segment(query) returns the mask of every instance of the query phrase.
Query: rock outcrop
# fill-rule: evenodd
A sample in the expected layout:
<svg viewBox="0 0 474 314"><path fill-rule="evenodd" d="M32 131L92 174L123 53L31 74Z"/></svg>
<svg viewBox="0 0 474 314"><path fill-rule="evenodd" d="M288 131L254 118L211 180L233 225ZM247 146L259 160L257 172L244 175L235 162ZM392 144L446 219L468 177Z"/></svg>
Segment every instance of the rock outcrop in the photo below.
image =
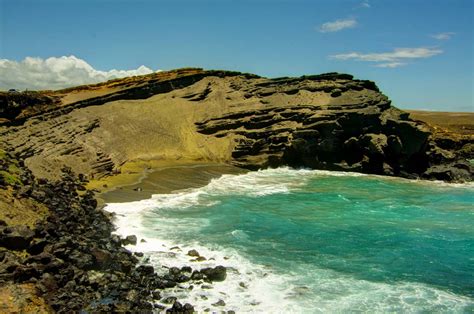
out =
<svg viewBox="0 0 474 314"><path fill-rule="evenodd" d="M199 69L183 69L59 91L37 93L38 99L29 94L24 103L19 95L0 94L0 101L7 110L0 132L8 145L23 158L34 174L40 177L53 178L64 165L70 166L76 173L83 173L95 178L119 173L122 165L130 161L142 159L175 160L181 159L201 161L223 162L250 169L281 166L306 167L317 169L353 171L415 178L438 179L450 181L468 181L472 180L473 137L458 139L433 136L433 129L424 123L410 119L409 114L392 107L390 101L372 81L356 80L350 75L334 73L288 78L267 79L254 75L223 71L206 71Z"/></svg>
<svg viewBox="0 0 474 314"><path fill-rule="evenodd" d="M31 227L17 222L0 220L0 309L4 312L64 313L75 312L134 312L147 313L165 309L158 304L160 292L163 288L176 285L175 278L158 276L151 265L140 265L137 257L122 246L122 241L118 236L112 234L113 226L107 213L99 209L93 193L84 189L84 177L76 178L67 167L61 171L62 180L55 182L34 178L29 171L19 164L18 170L21 174L15 182L0 181L0 194L10 190L16 199L29 199L48 208L48 213ZM0 161L4 164L12 164L19 157L5 151ZM195 310L189 303L183 306L190 314ZM9 210L1 207L2 212ZM21 219L22 213L16 213ZM175 300L177 305L182 306Z"/></svg>

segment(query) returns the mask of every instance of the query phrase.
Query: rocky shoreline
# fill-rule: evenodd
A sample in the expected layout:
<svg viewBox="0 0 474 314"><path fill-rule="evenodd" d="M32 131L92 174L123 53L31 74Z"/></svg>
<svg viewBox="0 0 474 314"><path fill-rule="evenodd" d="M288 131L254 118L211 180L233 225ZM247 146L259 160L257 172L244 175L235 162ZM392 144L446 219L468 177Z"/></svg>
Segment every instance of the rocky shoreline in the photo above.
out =
<svg viewBox="0 0 474 314"><path fill-rule="evenodd" d="M44 312L109 312L113 311L126 312L150 312L159 311L189 313L194 311L193 306L187 303L182 305L175 297L162 298L160 292L164 289L174 287L184 282L202 283L225 280L226 270L224 266L194 270L189 266L178 268L172 266L165 275L157 275L152 266L140 262L142 254L129 252L123 245L136 244L137 238L132 235L123 239L113 234L112 216L99 208L92 192L84 189L86 181L83 176L76 177L67 167L62 170L62 180L54 182L35 178L27 168L20 162L21 173L18 177L19 181L12 185L4 180L0 183L0 189L11 189L16 198L30 198L48 207L50 211L46 219L39 221L33 228L23 225L10 226L4 220L0 221L0 281L2 286L29 284L34 286L33 294L44 301ZM17 156L6 152L6 158L2 159L2 169L8 169L9 160L17 160ZM190 250L189 255L200 259L199 253ZM12 309L11 305L3 304L2 310Z"/></svg>
<svg viewBox="0 0 474 314"><path fill-rule="evenodd" d="M157 272L146 261L141 253L132 253L123 246L138 241L132 235L123 239L114 234L113 216L100 208L93 192L86 189L87 180L115 177L127 171L126 165L137 161L167 161L171 163L181 160L227 164L251 170L283 166L358 172L383 175L460 182L473 181L474 135L442 132L422 122L411 119L409 114L391 106L391 101L370 81L353 79L351 75L335 73L288 78L270 79L244 73L195 69L182 69L63 90L21 93L0 93L0 242L0 298L4 312L28 312L26 304L38 304L39 312L99 311L148 312L158 311L193 312L193 306L168 295L164 299L160 292L186 282L201 287L208 282L225 280L226 268L221 266L199 269L188 265Z"/></svg>

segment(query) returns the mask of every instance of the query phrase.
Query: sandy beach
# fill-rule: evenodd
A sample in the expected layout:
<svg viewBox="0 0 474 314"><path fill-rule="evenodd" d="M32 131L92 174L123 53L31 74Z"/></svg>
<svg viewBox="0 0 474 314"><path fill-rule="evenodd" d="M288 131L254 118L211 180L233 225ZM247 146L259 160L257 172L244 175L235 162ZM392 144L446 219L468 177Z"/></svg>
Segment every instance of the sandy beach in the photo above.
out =
<svg viewBox="0 0 474 314"><path fill-rule="evenodd" d="M111 203L136 201L149 198L154 194L164 194L179 190L199 187L204 186L209 183L212 179L217 178L224 174L239 174L247 172L247 170L232 166L223 164L207 163L186 163L180 164L174 164L164 165L151 169L144 169L140 174L133 177L128 177L128 180L123 180L121 185L110 187L98 195L103 203Z"/></svg>

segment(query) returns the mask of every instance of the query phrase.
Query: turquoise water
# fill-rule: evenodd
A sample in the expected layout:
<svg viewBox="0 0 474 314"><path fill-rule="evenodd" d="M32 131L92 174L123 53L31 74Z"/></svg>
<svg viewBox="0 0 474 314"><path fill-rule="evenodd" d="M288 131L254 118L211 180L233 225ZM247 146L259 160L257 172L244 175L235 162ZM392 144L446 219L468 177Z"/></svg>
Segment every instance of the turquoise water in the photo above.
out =
<svg viewBox="0 0 474 314"><path fill-rule="evenodd" d="M236 269L235 281L245 272L248 287L256 280L258 286L246 290L250 298L254 298L254 310L282 311L288 308L297 312L339 311L474 312L474 189L472 185L452 185L361 175L304 170L293 170L284 168L249 173L242 175L227 175L213 181L206 187L165 195L156 195L150 200L125 204L111 204L109 209L122 214L123 220L118 222L119 230L137 233L147 239L161 239L173 244L196 248L216 258L234 256L236 260L231 266ZM252 311L252 306L229 297L228 303L236 310ZM148 244L149 255L154 263L162 263L163 258ZM231 278L222 291L234 289Z"/></svg>

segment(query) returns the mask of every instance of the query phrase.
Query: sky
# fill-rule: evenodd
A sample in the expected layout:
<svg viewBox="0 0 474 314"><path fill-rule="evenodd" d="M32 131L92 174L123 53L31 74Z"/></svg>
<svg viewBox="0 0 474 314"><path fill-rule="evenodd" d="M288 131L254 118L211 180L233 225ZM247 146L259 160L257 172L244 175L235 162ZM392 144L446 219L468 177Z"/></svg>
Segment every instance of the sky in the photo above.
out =
<svg viewBox="0 0 474 314"><path fill-rule="evenodd" d="M470 0L257 0L177 0L171 1L113 0L0 0L0 89L55 89L68 86L103 81L111 78L142 74L184 67L202 67L206 69L222 69L249 72L268 77L293 76L331 72L349 73L360 79L374 80L382 91L400 108L445 111L474 111L473 31L474 1Z"/></svg>

